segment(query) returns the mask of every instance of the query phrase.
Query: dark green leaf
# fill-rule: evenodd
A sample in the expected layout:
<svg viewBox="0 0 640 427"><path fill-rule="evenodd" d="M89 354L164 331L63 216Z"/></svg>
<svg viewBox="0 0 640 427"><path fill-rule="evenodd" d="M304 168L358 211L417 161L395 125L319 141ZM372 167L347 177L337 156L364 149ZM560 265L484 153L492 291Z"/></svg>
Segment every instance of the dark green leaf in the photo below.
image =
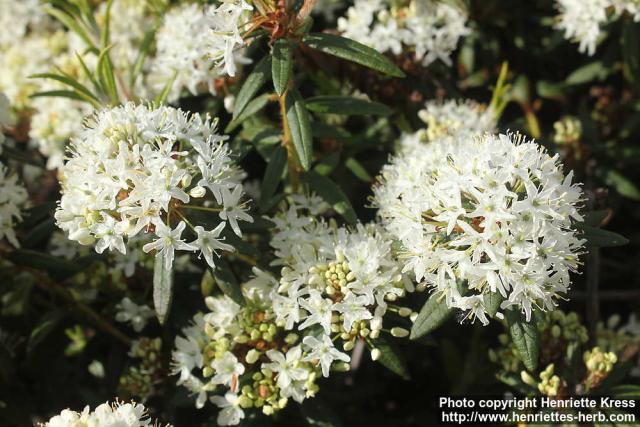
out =
<svg viewBox="0 0 640 427"><path fill-rule="evenodd" d="M489 292L488 294L484 294L483 299L484 304L486 312L488 313L490 317L494 317L498 311L502 302L504 301L504 297L498 292Z"/></svg>
<svg viewBox="0 0 640 427"><path fill-rule="evenodd" d="M601 209L603 210L592 211L587 213L584 217L584 224L593 227L600 227L610 214L610 209Z"/></svg>
<svg viewBox="0 0 640 427"><path fill-rule="evenodd" d="M38 345L46 339L55 329L62 317L62 313L59 311L53 311L45 315L41 323L32 330L27 345L27 354L31 354Z"/></svg>
<svg viewBox="0 0 640 427"><path fill-rule="evenodd" d="M538 365L540 347L538 330L535 323L535 319L533 316L530 322L527 322L523 314L515 310L505 310L505 314L511 338L517 350L519 358L530 372L536 371Z"/></svg>
<svg viewBox="0 0 640 427"><path fill-rule="evenodd" d="M46 7L42 9L47 13L51 15L58 20L65 26L70 30L78 34L81 38L89 47L94 48L96 47L88 33L84 27L73 17L65 13L61 10L51 7Z"/></svg>
<svg viewBox="0 0 640 427"><path fill-rule="evenodd" d="M414 340L434 331L453 315L454 310L448 307L445 303L442 295L432 294L422 308L419 313L413 324L410 335L410 339Z"/></svg>
<svg viewBox="0 0 640 427"><path fill-rule="evenodd" d="M286 95L285 101L287 121L290 131L292 141L297 155L301 165L305 170L309 170L313 159L313 151L311 127L309 115L304 102L299 92L295 88L288 91Z"/></svg>
<svg viewBox="0 0 640 427"><path fill-rule="evenodd" d="M388 115L392 113L391 109L385 105L380 103L365 100L353 97L343 96L316 96L306 100L307 108L311 111L318 113L349 115Z"/></svg>
<svg viewBox="0 0 640 427"><path fill-rule="evenodd" d="M312 171L311 171L303 175L303 179L309 184L310 188L332 206L334 210L338 213L350 224L355 224L357 220L356 214L349 200L337 184L336 184L329 178Z"/></svg>
<svg viewBox="0 0 640 427"><path fill-rule="evenodd" d="M237 118L244 110L255 95L266 82L271 72L271 57L267 56L258 63L253 71L246 79L243 85L237 95L235 102L233 114L233 119Z"/></svg>
<svg viewBox="0 0 640 427"><path fill-rule="evenodd" d="M586 239L588 247L612 247L625 245L629 243L629 240L622 236L616 233L582 224L578 224L578 228L584 232L582 237Z"/></svg>
<svg viewBox="0 0 640 427"><path fill-rule="evenodd" d="M7 258L16 264L45 271L52 277L58 280L63 280L72 276L85 269L93 262L101 257L96 254L70 261L65 259L27 249L20 249L10 253Z"/></svg>
<svg viewBox="0 0 640 427"><path fill-rule="evenodd" d="M230 122L225 131L229 132L236 128L239 124L251 117L262 109L266 106L269 100L270 96L269 94L264 94L260 96L251 100L241 114L240 114Z"/></svg>
<svg viewBox="0 0 640 427"><path fill-rule="evenodd" d="M287 39L281 38L276 41L273 46L272 73L273 82L276 93L281 97L287 88L292 69L292 45Z"/></svg>
<svg viewBox="0 0 640 427"><path fill-rule="evenodd" d="M380 351L380 356L377 361L388 369L406 380L411 379L407 369L406 364L401 352L398 349L393 343L379 336L372 344Z"/></svg>
<svg viewBox="0 0 640 427"><path fill-rule="evenodd" d="M157 317L160 324L164 323L168 316L173 294L173 268L166 269L164 252L160 252L156 255L154 263L153 286L153 297L154 305Z"/></svg>
<svg viewBox="0 0 640 427"><path fill-rule="evenodd" d="M386 57L375 50L353 40L332 34L318 33L312 33L303 37L302 42L309 47L320 51L346 60L351 61L389 75L397 77L405 77L404 73L391 61Z"/></svg>
<svg viewBox="0 0 640 427"><path fill-rule="evenodd" d="M315 165L313 170L318 173L322 175L327 176L331 174L335 170L339 163L340 157L340 153L338 150L327 155L319 162Z"/></svg>
<svg viewBox="0 0 640 427"><path fill-rule="evenodd" d="M281 146L277 146L271 155L265 172L261 187L261 199L260 201L261 207L264 207L266 202L272 198L286 169L287 163L287 150Z"/></svg>
<svg viewBox="0 0 640 427"><path fill-rule="evenodd" d="M230 269L229 265L223 260L221 259L216 262L216 269L210 269L211 273L214 278L216 283L222 292L238 304L242 306L246 304L241 288L237 281L236 277Z"/></svg>
<svg viewBox="0 0 640 427"><path fill-rule="evenodd" d="M120 104L117 86L116 84L112 62L110 58L109 51L112 46L109 46L101 51L99 55L96 68L98 80L106 94L109 98L112 105L116 105Z"/></svg>
<svg viewBox="0 0 640 427"><path fill-rule="evenodd" d="M157 29L154 27L146 32L142 42L138 51L138 54L132 68L129 81L130 83L130 87L135 87L136 80L141 73L143 69L144 64L149 54L154 41Z"/></svg>

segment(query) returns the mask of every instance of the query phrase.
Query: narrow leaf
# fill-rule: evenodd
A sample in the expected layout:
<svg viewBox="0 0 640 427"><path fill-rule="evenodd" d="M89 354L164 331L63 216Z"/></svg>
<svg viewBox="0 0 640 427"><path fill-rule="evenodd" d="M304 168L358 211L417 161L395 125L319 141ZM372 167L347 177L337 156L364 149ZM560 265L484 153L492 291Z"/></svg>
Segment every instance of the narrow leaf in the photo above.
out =
<svg viewBox="0 0 640 427"><path fill-rule="evenodd" d="M118 92L113 70L113 65L110 59L109 52L111 47L107 47L100 52L96 67L98 79L110 100L113 105L119 104L119 99Z"/></svg>
<svg viewBox="0 0 640 427"><path fill-rule="evenodd" d="M222 292L234 301L240 305L245 305L246 303L240 286L237 282L235 275L231 271L228 264L222 259L217 262L217 268L210 270L214 278L216 283Z"/></svg>
<svg viewBox="0 0 640 427"><path fill-rule="evenodd" d="M622 246L628 244L629 240L622 236L616 233L598 228L590 226L584 224L580 224L579 227L583 232L583 236L587 241L587 247L609 247Z"/></svg>
<svg viewBox="0 0 640 427"><path fill-rule="evenodd" d="M378 362L391 371L406 380L411 379L407 369L405 361L401 353L396 346L382 337L378 337L374 343L375 347L380 351L380 356Z"/></svg>
<svg viewBox="0 0 640 427"><path fill-rule="evenodd" d="M96 47L94 43L89 34L75 18L69 15L58 9L51 7L45 7L44 10L47 13L51 15L58 20L65 26L70 30L78 34L87 45L92 48Z"/></svg>
<svg viewBox="0 0 640 427"><path fill-rule="evenodd" d="M438 328L448 319L453 315L454 310L448 307L443 300L441 295L434 293L429 298L422 308L413 324L410 335L410 339L414 340L434 331Z"/></svg>
<svg viewBox="0 0 640 427"><path fill-rule="evenodd" d="M342 191L338 185L329 178L312 171L311 171L303 175L303 179L309 184L310 188L332 206L334 210L338 213L350 224L355 224L357 220L356 214L350 202L347 197Z"/></svg>
<svg viewBox="0 0 640 427"><path fill-rule="evenodd" d="M535 317L532 317L531 321L527 322L524 316L521 312L514 310L506 310L505 314L511 338L518 352L519 358L527 369L532 372L536 370L539 362L539 337L538 330L535 323Z"/></svg>
<svg viewBox="0 0 640 427"><path fill-rule="evenodd" d="M157 28L154 27L146 32L142 42L139 49L138 54L132 68L130 75L130 87L134 87L138 77L141 74L145 61L149 54L153 43L155 39Z"/></svg>
<svg viewBox="0 0 640 427"><path fill-rule="evenodd" d="M349 157L345 162L345 167L351 171L357 178L365 182L372 182L373 178L359 161L352 157Z"/></svg>
<svg viewBox="0 0 640 427"><path fill-rule="evenodd" d="M93 98L96 102L100 102L99 101L98 97L93 94L87 87L80 83L70 76L62 74L48 73L43 73L39 74L35 74L30 76L30 78L34 78L51 79L62 83L73 88L73 89L89 98Z"/></svg>
<svg viewBox="0 0 640 427"><path fill-rule="evenodd" d="M160 93L155 97L154 102L155 105L160 105L164 104L171 91L177 75L177 72L174 72L171 77L165 84L165 85Z"/></svg>
<svg viewBox="0 0 640 427"><path fill-rule="evenodd" d="M35 93L30 95L31 98L42 97L60 97L72 99L84 102L88 102L96 107L100 107L100 104L93 99L76 91L66 90L53 90L49 91L44 91Z"/></svg>
<svg viewBox="0 0 640 427"><path fill-rule="evenodd" d="M268 79L271 72L271 57L267 56L258 63L253 71L246 79L243 85L237 95L235 102L233 114L233 120L240 115Z"/></svg>
<svg viewBox="0 0 640 427"><path fill-rule="evenodd" d="M351 61L391 76L400 77L405 77L404 73L391 61L386 57L374 49L350 39L335 35L322 33L312 33L303 37L302 41L306 45L311 48L346 60Z"/></svg>
<svg viewBox="0 0 640 427"><path fill-rule="evenodd" d="M161 252L156 255L154 263L153 286L153 297L154 305L157 317L161 325L167 319L172 299L173 291L173 268L166 269L165 264L165 257L163 252Z"/></svg>
<svg viewBox="0 0 640 427"><path fill-rule="evenodd" d="M241 114L239 115L231 121L225 130L227 132L229 132L236 128L241 123L254 115L267 105L270 98L269 94L266 93L250 101Z"/></svg>
<svg viewBox="0 0 640 427"><path fill-rule="evenodd" d="M312 136L309 114L306 108L305 103L300 94L295 88L287 92L285 100L286 114L293 144L300 163L304 170L309 170L312 160L313 155Z"/></svg>
<svg viewBox="0 0 640 427"><path fill-rule="evenodd" d="M261 208L264 208L265 204L272 198L283 175L287 165L287 153L286 149L278 145L273 151L270 157L264 176L261 187L261 191L260 202Z"/></svg>
<svg viewBox="0 0 640 427"><path fill-rule="evenodd" d="M282 38L274 42L272 56L273 56L272 65L272 76L274 87L276 92L280 97L284 93L287 87L292 69L292 47L290 42L286 38Z"/></svg>
<svg viewBox="0 0 640 427"><path fill-rule="evenodd" d="M317 113L351 115L381 115L385 116L391 114L392 110L384 104L379 103L353 97L343 96L316 96L306 100L307 108L312 111Z"/></svg>

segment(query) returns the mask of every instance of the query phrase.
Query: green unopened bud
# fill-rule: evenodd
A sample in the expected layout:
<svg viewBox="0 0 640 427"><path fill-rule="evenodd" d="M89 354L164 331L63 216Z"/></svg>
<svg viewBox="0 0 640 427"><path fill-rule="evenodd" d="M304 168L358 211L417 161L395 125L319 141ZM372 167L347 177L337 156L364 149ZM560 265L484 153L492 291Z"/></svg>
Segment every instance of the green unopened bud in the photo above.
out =
<svg viewBox="0 0 640 427"><path fill-rule="evenodd" d="M521 374L521 378L524 383L531 386L536 387L538 383L537 382L528 372L523 370L520 374Z"/></svg>
<svg viewBox="0 0 640 427"><path fill-rule="evenodd" d="M244 396L240 396L238 400L238 405L245 409L250 408L253 406L253 401L246 396L242 395Z"/></svg>
<svg viewBox="0 0 640 427"><path fill-rule="evenodd" d="M256 362L262 354L260 352L254 349L252 349L248 351L246 356L245 359L247 363L252 364Z"/></svg>
<svg viewBox="0 0 640 427"><path fill-rule="evenodd" d="M406 307L402 307L398 310L398 314L403 317L406 317L411 315L412 311L410 308Z"/></svg>
<svg viewBox="0 0 640 427"><path fill-rule="evenodd" d="M203 369L202 373L205 378L209 377L213 375L214 371L211 367L207 366L206 365Z"/></svg>
<svg viewBox="0 0 640 427"><path fill-rule="evenodd" d="M284 340L287 344L292 345L296 343L298 339L298 335L294 333L289 333L285 338Z"/></svg>
<svg viewBox="0 0 640 427"><path fill-rule="evenodd" d="M562 335L562 331L559 325L553 325L551 329L551 334L554 338L558 338Z"/></svg>
<svg viewBox="0 0 640 427"><path fill-rule="evenodd" d="M380 334L380 330L374 330L369 333L369 337L372 339L376 339L378 338Z"/></svg>
<svg viewBox="0 0 640 427"><path fill-rule="evenodd" d="M275 412L272 406L270 405L264 405L262 409L262 412L266 415L268 416L273 414Z"/></svg>
<svg viewBox="0 0 640 427"><path fill-rule="evenodd" d="M349 351L353 350L354 346L355 346L354 341L347 341L343 344L343 348L345 351Z"/></svg>
<svg viewBox="0 0 640 427"><path fill-rule="evenodd" d="M243 334L235 337L233 339L236 343L243 344L247 343L249 341L249 337Z"/></svg>
<svg viewBox="0 0 640 427"><path fill-rule="evenodd" d="M392 336L399 338L403 338L408 336L409 335L409 331L403 328L399 327L393 327L390 332Z"/></svg>

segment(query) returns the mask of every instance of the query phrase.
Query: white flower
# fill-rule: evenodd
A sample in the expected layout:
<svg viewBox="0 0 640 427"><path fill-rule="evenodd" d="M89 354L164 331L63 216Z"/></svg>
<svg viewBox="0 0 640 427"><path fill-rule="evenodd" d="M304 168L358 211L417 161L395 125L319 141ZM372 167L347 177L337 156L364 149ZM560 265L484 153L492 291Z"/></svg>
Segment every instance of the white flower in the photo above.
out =
<svg viewBox="0 0 640 427"><path fill-rule="evenodd" d="M341 352L335 348L330 338L326 335L324 335L321 341L312 336L306 336L303 340L303 344L310 348L311 352L303 359L306 361L320 360L323 376L328 378L331 365L335 359L345 362L350 362L350 357L346 354Z"/></svg>
<svg viewBox="0 0 640 427"><path fill-rule="evenodd" d="M564 31L565 38L579 42L579 51L591 55L595 54L596 45L601 32L601 28L607 21L607 9L611 4L611 0L556 0L556 6L560 13L556 27L557 28Z"/></svg>
<svg viewBox="0 0 640 427"><path fill-rule="evenodd" d="M60 414L53 417L41 426L48 427L83 427L87 426L96 427L147 427L152 425L152 420L149 418L147 410L142 404L117 402L111 404L107 402L96 407L94 411L90 411L89 406L85 407L82 414L68 409L63 410Z"/></svg>
<svg viewBox="0 0 640 427"><path fill-rule="evenodd" d="M212 5L204 6L193 3L187 3L171 9L164 15L162 25L156 34L156 54L152 60L150 80L155 84L157 92L161 90L171 79L175 78L168 98L168 102L175 102L184 88L188 89L190 93L196 95L206 90L212 94L216 93L214 83L217 78L224 76L225 71L214 58L216 54L210 56L211 40L202 33L209 25L209 14L214 14L217 7ZM236 68L229 65L230 70ZM239 60L234 57L232 61Z"/></svg>
<svg viewBox="0 0 640 427"><path fill-rule="evenodd" d="M267 357L273 362L264 364L263 367L277 374L277 385L283 390L287 390L294 381L302 381L306 379L308 375L308 371L306 369L300 368L298 366L302 358L302 350L300 346L295 346L287 351L286 355L279 351L275 350L271 350L267 351Z"/></svg>
<svg viewBox="0 0 640 427"><path fill-rule="evenodd" d="M221 242L224 238L219 237L226 224L227 223L222 222L214 229L210 231L205 230L202 226L197 226L193 229L197 234L197 240L193 244L200 249L201 253L205 258L210 267L215 268L215 263L213 259L213 254L219 257L217 250L222 250L232 252L234 251L233 246Z"/></svg>
<svg viewBox="0 0 640 427"><path fill-rule="evenodd" d="M216 384L230 385L231 391L236 392L238 385L238 376L244 373L245 369L243 364L239 362L235 356L230 352L225 352L221 358L217 358L210 363L215 372L212 382Z"/></svg>
<svg viewBox="0 0 640 427"><path fill-rule="evenodd" d="M62 197L55 215L59 227L67 232L70 238L84 244L91 244L98 240L96 250L100 252L107 248L125 252L125 243L136 237L149 241L155 236L155 242L142 246L145 252L155 249L167 253L166 262L170 265L175 250L201 251L206 257L216 249L225 250L231 247L200 238L194 243L186 243L180 239L186 224L175 224L178 218L188 214L192 206L181 206L190 202L189 189L197 186L195 177L199 176L219 207L211 206L211 199L199 198L194 202L206 204L195 208L229 211L220 217L224 220L209 234L213 239L222 229L227 218L235 229L239 220L251 220L240 200L243 194L241 182L243 174L231 160L229 151L224 143L225 137L216 134L209 118L203 120L197 115L189 115L178 109L163 107L152 109L146 106L129 103L122 106L99 111L86 122L83 130L71 143L69 160L60 170ZM202 238L206 229L197 234Z"/></svg>
<svg viewBox="0 0 640 427"><path fill-rule="evenodd" d="M240 204L240 200L243 194L243 188L238 186L231 192L225 188L222 189L222 197L224 208L219 215L222 220L228 221L236 235L243 236L237 221L242 220L240 221L254 222L251 216L245 212L244 207Z"/></svg>
<svg viewBox="0 0 640 427"><path fill-rule="evenodd" d="M244 418L244 412L239 405L239 398L236 393L227 392L224 397L220 396L213 396L210 398L211 402L217 405L221 410L218 415L217 420L218 425L224 426L231 425L236 425L240 423L240 420Z"/></svg>
<svg viewBox="0 0 640 427"><path fill-rule="evenodd" d="M299 298L299 303L301 307L305 309L308 313L304 321L299 326L300 329L304 329L315 324L321 325L327 334L330 332L332 315L332 311L334 308L333 302L329 299L322 296L320 292L314 289L309 292L309 298Z"/></svg>
<svg viewBox="0 0 640 427"><path fill-rule="evenodd" d="M15 234L14 229L18 223L22 221L22 213L27 203L28 195L26 189L18 183L18 178L16 174L10 174L4 165L0 162L0 239L6 238L13 246L18 247L20 246Z"/></svg>
<svg viewBox="0 0 640 427"><path fill-rule="evenodd" d="M157 251L156 257L164 256L165 264L165 269L170 269L173 263L175 250L180 250L195 251L199 248L193 244L189 244L180 239L186 225L184 221L181 221L173 230L160 221L154 223L156 230L156 234L159 238L153 242L143 245L143 250L148 253L153 250Z"/></svg>
<svg viewBox="0 0 640 427"><path fill-rule="evenodd" d="M246 12L254 9L244 0L232 0L224 2L216 8L209 9L203 23L209 29L202 36L198 31L198 36L205 39L210 58L217 67L224 70L230 76L235 76L236 68L236 50L244 43L241 34L241 29L247 21L247 16Z"/></svg>
<svg viewBox="0 0 640 427"><path fill-rule="evenodd" d="M133 328L136 332L140 332L146 325L149 319L154 318L154 311L146 305L139 305L135 303L128 297L124 297L116 306L117 312L115 318L117 322L130 322Z"/></svg>
<svg viewBox="0 0 640 427"><path fill-rule="evenodd" d="M530 318L532 309L552 310L559 295L566 292L570 284L569 272L577 270L583 242L577 237L573 222L582 220L577 210L582 196L579 186L572 183L572 173L564 176L558 156L551 157L539 145L511 135L476 135L460 132L426 144L415 144L411 149L403 151L384 167L378 185L374 187L375 201L383 226L403 244L399 256L404 265L404 271L412 272L417 281L424 281L442 295L447 305L469 312L468 316L487 324L486 311L480 296L498 292L505 298L502 309L513 306ZM464 280L467 295L462 295L456 284Z"/></svg>
<svg viewBox="0 0 640 427"><path fill-rule="evenodd" d="M369 46L383 53L387 51L399 56L405 48L414 52L417 59L426 66L438 59L451 66L450 56L455 49L460 38L471 32L466 25L466 13L451 5L433 0L414 0L398 7L391 0L356 0L353 6L347 10L346 17L338 18L338 29L347 37Z"/></svg>

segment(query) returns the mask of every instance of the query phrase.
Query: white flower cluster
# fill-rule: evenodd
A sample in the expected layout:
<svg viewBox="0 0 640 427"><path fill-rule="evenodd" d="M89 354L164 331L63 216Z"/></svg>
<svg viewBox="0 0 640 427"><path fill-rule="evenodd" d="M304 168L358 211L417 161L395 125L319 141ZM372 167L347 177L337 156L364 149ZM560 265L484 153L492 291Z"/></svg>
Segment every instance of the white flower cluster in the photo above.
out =
<svg viewBox="0 0 640 427"><path fill-rule="evenodd" d="M405 47L412 50L419 61L426 66L438 59L449 65L451 64L450 55L455 49L460 38L471 32L466 25L467 16L464 12L444 2L430 0L410 1L407 6L395 6L392 0L356 0L353 6L347 10L346 17L338 18L338 29L347 37L369 46L383 53L389 51L396 55L400 55Z"/></svg>
<svg viewBox="0 0 640 427"><path fill-rule="evenodd" d="M0 240L5 238L14 246L19 248L19 243L16 237L14 229L17 224L22 220L22 212L27 203L28 195L26 189L18 183L18 178L16 174L10 174L6 167L0 162Z"/></svg>
<svg viewBox="0 0 640 427"><path fill-rule="evenodd" d="M330 225L318 218L318 207L323 203L316 197L294 196L288 210L272 219L276 224L271 244L278 259L273 263L282 267L281 278L277 291L272 297L276 321L288 330L294 329L303 330L312 326L317 329L319 338L307 337L303 341L321 362L323 375L327 377L333 360L348 361L350 357L335 348L336 338L341 339L343 350L350 351L360 337L376 340L382 329L382 319L388 308L387 301L395 301L413 288L410 282L403 280L399 267L391 252L391 242L380 227L373 224L365 226L359 225L354 229L339 228ZM400 328L395 328L401 336Z"/></svg>
<svg viewBox="0 0 640 427"><path fill-rule="evenodd" d="M97 406L93 412L87 405L82 412L78 412L68 409L63 410L60 414L53 417L44 424L39 424L43 427L83 427L87 426L96 427L144 427L156 425L149 417L146 409L142 404L117 402L112 404L106 403Z"/></svg>
<svg viewBox="0 0 640 427"><path fill-rule="evenodd" d="M225 137L215 133L215 123L170 107L153 108L129 103L123 106L98 111L86 121L85 128L78 137L72 140L70 151L71 157L60 171L62 195L55 217L59 226L69 234L69 238L84 244L95 244L96 251L102 253L106 248L126 253L124 238L132 238L143 231L156 236L156 240L143 246L145 252L156 250L158 256L164 255L167 269L172 266L175 250L200 251L210 265L214 266L213 256L217 250L233 250L233 246L223 243L220 234L228 222L236 235L242 235L237 221L252 221L241 201L243 190L241 182L244 174L232 161ZM198 239L190 243L184 241L182 235L188 221L183 211L190 209L217 211L221 222L212 230L189 224ZM188 205L192 201L203 200L204 206ZM204 200L207 190L213 196L213 200Z"/></svg>
<svg viewBox="0 0 640 427"><path fill-rule="evenodd" d="M640 21L640 4L635 0L556 0L556 7L559 12L556 25L557 29L564 31L565 38L579 43L579 51L590 55L594 54L604 25L612 19L616 19L623 13L630 13L636 22Z"/></svg>
<svg viewBox="0 0 640 427"><path fill-rule="evenodd" d="M447 305L467 312L467 317L488 323L483 295L498 292L504 299L501 308L513 306L530 318L532 309L553 309L556 299L567 290L570 284L569 272L576 270L583 243L577 236L572 221L581 219L577 209L582 197L580 187L572 182L572 172L564 177L558 156L551 157L538 145L513 135L477 135L458 133L400 153L385 167L374 190L375 202L384 226L403 245L399 256L404 262L404 271L412 271L416 279L434 288L434 292L444 297ZM462 291L455 285L457 281L465 281Z"/></svg>
<svg viewBox="0 0 640 427"><path fill-rule="evenodd" d="M205 302L210 310L206 315L197 314L192 325L183 329L183 335L176 338L173 356L173 373L179 375L178 383L197 395L196 408L202 408L209 397L210 401L221 408L217 421L219 425L237 425L244 416L244 408L260 408L264 414L269 415L284 408L290 398L298 402L314 395L317 390L315 383L318 376L318 368L312 361L317 357L304 351L297 334L287 332L276 324L268 291L276 280L267 273L256 270L257 277L242 286L247 305L240 306L226 296L208 297ZM224 395L208 396L221 386L225 388Z"/></svg>
<svg viewBox="0 0 640 427"><path fill-rule="evenodd" d="M432 100L425 103L425 108L418 113L419 117L427 126L426 130L422 130L418 132L419 136L427 141L433 141L443 136L452 135L462 131L466 132L479 133L490 132L494 130L496 126L496 118L492 109L487 107L472 100L452 100L438 101Z"/></svg>
<svg viewBox="0 0 640 427"><path fill-rule="evenodd" d="M246 11L252 8L243 2L226 2L218 6L203 6L196 4L183 4L168 11L163 18L163 23L156 36L157 49L151 67L150 79L159 91L170 81L174 79L168 102L175 102L184 88L195 95L206 90L215 95L215 80L227 74L234 77L236 69L236 63L243 59L238 57L237 49L243 42L239 31L246 20ZM208 29L206 34L201 33L203 29Z"/></svg>
<svg viewBox="0 0 640 427"><path fill-rule="evenodd" d="M26 36L30 32L41 32L45 31L53 24L47 13L42 8L40 0L24 0L17 2L14 0L0 0L0 28L9 29L12 31L4 31L0 33L0 47L4 48L14 43L16 39L20 39Z"/></svg>

